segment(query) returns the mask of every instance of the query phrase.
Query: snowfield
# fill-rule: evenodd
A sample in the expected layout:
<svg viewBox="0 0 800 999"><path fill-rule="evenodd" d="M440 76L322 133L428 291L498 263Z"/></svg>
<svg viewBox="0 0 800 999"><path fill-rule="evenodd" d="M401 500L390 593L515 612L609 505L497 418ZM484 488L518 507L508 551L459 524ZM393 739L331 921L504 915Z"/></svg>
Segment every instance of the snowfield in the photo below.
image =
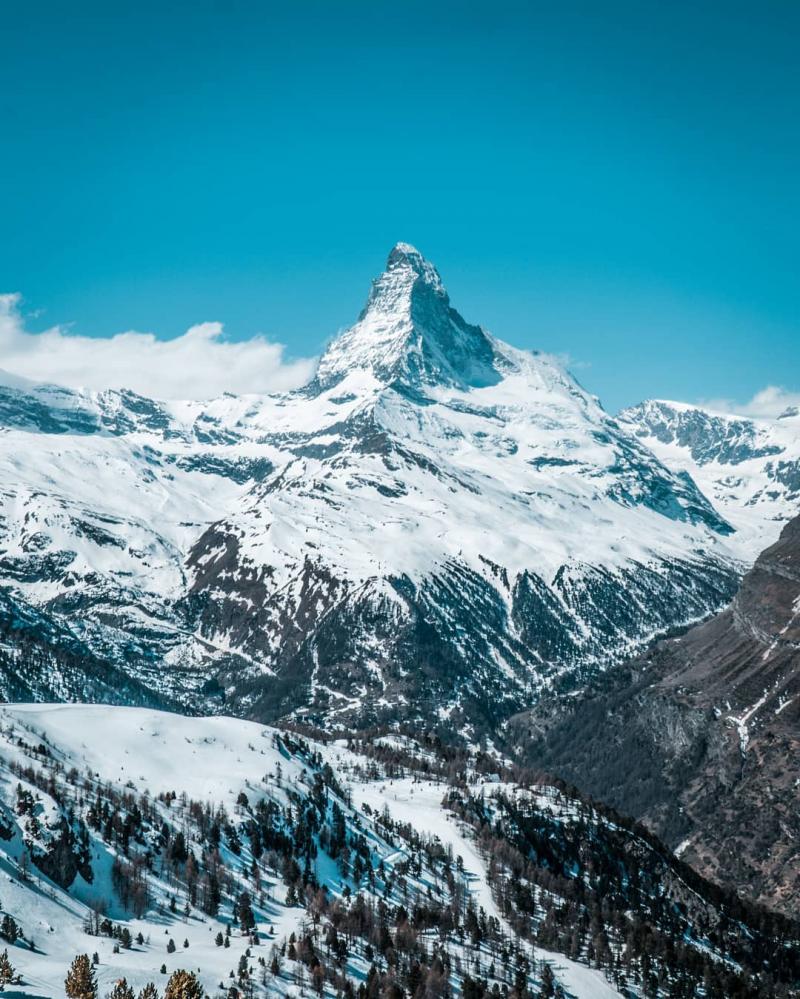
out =
<svg viewBox="0 0 800 999"><path fill-rule="evenodd" d="M753 561L761 551L776 541L782 525L796 514L800 497L800 412L790 408L774 419L739 416L678 402L651 400L621 412L619 420L627 427L670 468L690 475L705 495L736 529L738 546L748 561Z"/></svg>

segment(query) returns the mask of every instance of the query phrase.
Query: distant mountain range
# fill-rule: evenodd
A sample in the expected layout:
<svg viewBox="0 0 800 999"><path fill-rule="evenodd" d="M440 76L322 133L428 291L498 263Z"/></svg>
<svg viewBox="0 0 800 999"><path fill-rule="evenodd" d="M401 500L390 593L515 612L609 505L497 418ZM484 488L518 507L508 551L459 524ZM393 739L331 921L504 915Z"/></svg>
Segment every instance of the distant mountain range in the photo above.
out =
<svg viewBox="0 0 800 999"><path fill-rule="evenodd" d="M265 721L290 720L328 729L417 720L470 739L497 735L505 721L549 690L577 690L604 668L640 650L656 635L701 619L726 605L761 546L773 540L797 499L800 477L797 413L768 424L666 403L646 403L613 418L551 356L515 350L454 311L437 272L412 246L397 244L357 323L330 344L310 385L292 393L167 404L126 392L83 393L6 377L0 386L0 690L9 699L89 699L232 713Z"/></svg>
<svg viewBox="0 0 800 999"><path fill-rule="evenodd" d="M752 418L718 413L685 404L655 400L622 411L618 418L669 467L690 474L704 494L735 528L742 548L755 558L762 549L776 540L781 524L796 514L800 506L800 409L791 406L774 419Z"/></svg>

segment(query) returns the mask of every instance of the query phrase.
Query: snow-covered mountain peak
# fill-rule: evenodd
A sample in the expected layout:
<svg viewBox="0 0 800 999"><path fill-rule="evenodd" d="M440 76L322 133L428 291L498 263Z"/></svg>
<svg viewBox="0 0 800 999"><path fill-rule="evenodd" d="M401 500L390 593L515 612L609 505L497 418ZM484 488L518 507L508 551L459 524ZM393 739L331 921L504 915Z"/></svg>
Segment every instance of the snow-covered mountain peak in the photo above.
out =
<svg viewBox="0 0 800 999"><path fill-rule="evenodd" d="M397 242L390 253L387 262L386 272L400 271L413 281L420 279L444 293L444 289L438 272L434 265L425 258L416 247L404 242Z"/></svg>
<svg viewBox="0 0 800 999"><path fill-rule="evenodd" d="M356 324L335 339L321 359L315 383L322 389L331 387L355 370L368 370L383 384L398 384L417 390L427 385L446 385L464 388L496 384L501 378L496 366L497 353L493 339L480 327L469 324L451 307L449 298L436 268L408 243L398 243L390 252L385 271L373 282L367 302Z"/></svg>

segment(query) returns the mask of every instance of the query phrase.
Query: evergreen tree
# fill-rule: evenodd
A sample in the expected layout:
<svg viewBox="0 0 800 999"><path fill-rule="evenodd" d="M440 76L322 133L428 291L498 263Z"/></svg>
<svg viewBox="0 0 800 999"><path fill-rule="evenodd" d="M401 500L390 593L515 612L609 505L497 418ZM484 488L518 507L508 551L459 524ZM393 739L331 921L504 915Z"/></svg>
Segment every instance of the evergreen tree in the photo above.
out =
<svg viewBox="0 0 800 999"><path fill-rule="evenodd" d="M16 973L9 959L7 948L0 955L0 990L4 989L9 984L15 981Z"/></svg>
<svg viewBox="0 0 800 999"><path fill-rule="evenodd" d="M215 917L218 911L221 899L221 893L218 878L213 872L207 875L204 886L202 907L204 912L208 915Z"/></svg>
<svg viewBox="0 0 800 999"><path fill-rule="evenodd" d="M95 972L87 954L82 954L75 957L65 979L65 992L68 999L97 999L97 986Z"/></svg>
<svg viewBox="0 0 800 999"><path fill-rule="evenodd" d="M182 970L177 970L170 976L164 995L164 999L204 999L204 991L198 979L193 973Z"/></svg>
<svg viewBox="0 0 800 999"><path fill-rule="evenodd" d="M237 902L236 911L242 932L249 933L256 925L249 894L245 889L240 894Z"/></svg>
<svg viewBox="0 0 800 999"><path fill-rule="evenodd" d="M172 861L178 864L182 864L186 862L188 858L188 852L185 839L183 832L178 831L169 849L169 856Z"/></svg>
<svg viewBox="0 0 800 999"><path fill-rule="evenodd" d="M552 999L555 995L555 978L551 966L543 962L541 971L539 995L540 999Z"/></svg>
<svg viewBox="0 0 800 999"><path fill-rule="evenodd" d="M5 914L0 925L0 934L4 939L13 944L22 934L14 918L10 914Z"/></svg>
<svg viewBox="0 0 800 999"><path fill-rule="evenodd" d="M133 989L128 985L127 980L123 977L116 982L109 994L108 999L135 999L135 994Z"/></svg>
<svg viewBox="0 0 800 999"><path fill-rule="evenodd" d="M139 994L138 999L159 999L159 994L157 989L152 982L146 984Z"/></svg>
<svg viewBox="0 0 800 999"><path fill-rule="evenodd" d="M239 960L237 971L237 975L240 980L246 979L249 975L248 960L246 955L242 954Z"/></svg>

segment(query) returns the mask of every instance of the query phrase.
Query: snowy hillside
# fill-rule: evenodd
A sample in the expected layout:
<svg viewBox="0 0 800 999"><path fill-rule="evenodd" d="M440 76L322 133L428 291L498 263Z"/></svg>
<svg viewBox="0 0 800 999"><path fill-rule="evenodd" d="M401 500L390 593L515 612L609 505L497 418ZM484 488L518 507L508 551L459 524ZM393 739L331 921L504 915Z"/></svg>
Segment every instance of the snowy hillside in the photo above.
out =
<svg viewBox="0 0 800 999"><path fill-rule="evenodd" d="M800 502L800 413L791 407L775 419L751 418L721 413L682 403L652 400L626 410L619 415L620 422L629 429L670 468L689 474L724 517L735 527L741 548L751 561L765 547L777 540L782 525L797 513Z"/></svg>
<svg viewBox="0 0 800 999"><path fill-rule="evenodd" d="M479 732L492 730L549 684L572 687L665 630L703 617L727 603L752 552L733 500L717 510L682 466L670 467L640 441L640 427L616 421L551 357L512 349L454 311L436 269L407 244L397 244L357 323L330 344L310 385L295 393L164 404L125 392L82 393L0 378L0 674L6 698L98 700L228 711L266 721L290 717L324 727L369 725L402 716ZM776 515L766 499L751 514L761 523Z"/></svg>
<svg viewBox="0 0 800 999"><path fill-rule="evenodd" d="M252 847L239 856L223 846L223 855L235 882L238 867L241 883L264 901L256 910L261 943L252 947L250 936L234 931L229 946L216 946L214 938L231 924L231 909L223 902L215 918L193 908L184 916L184 898L175 873L154 867L149 886L150 906L139 918L129 919L111 878L114 845L92 836L92 881L78 874L66 892L34 870L21 878L22 835L0 845L5 876L2 897L4 911L12 913L36 945L34 953L21 946L12 949L12 961L36 994L59 997L67 964L77 952L99 952L98 979L106 988L122 975L137 988L152 980L163 985L161 966L196 969L209 993L230 985L229 971L237 969L244 951L270 957L294 934L300 939L309 930L310 918L304 906L285 904L287 888L266 862L261 887L255 890L251 875ZM286 748L285 737L261 726L228 718L189 718L136 709L66 706L13 706L1 712L5 815L18 810L18 774L9 771L9 764L48 763L46 756L17 745L20 738L45 745L54 762L65 770L73 766L81 773L82 797L94 797L86 783L152 799L159 820L186 829L187 799L226 813L235 825L246 817L238 802L240 794L292 807L292 791L312 790L314 767ZM407 823L413 810L416 823L466 859L466 873L478 903L496 915L476 849L441 808L442 786L400 782L389 793L385 779L349 783L356 812L340 801L350 817L348 824L361 823L370 843L369 853L375 868L382 862L393 878L408 852L388 843L360 811L365 803L379 815L385 806L398 822ZM617 992L595 971L554 955L552 962L574 996L617 996ZM111 921L123 921L134 938L141 932L147 942L114 952L115 939L88 936L83 925L97 906ZM334 860L318 855L313 865L320 882L339 896L353 878L342 878ZM294 993L301 978L296 962L286 963L281 975L267 975L265 994ZM33 784L25 782L39 802L35 815L42 826L52 825L60 809ZM335 763L355 761L345 749L327 749L324 758ZM352 970L358 980L368 967L354 956ZM166 952L169 938L179 944L174 955ZM172 896L181 902L174 915L169 912ZM175 793L179 799L165 804L162 797Z"/></svg>
<svg viewBox="0 0 800 999"><path fill-rule="evenodd" d="M778 981L790 971L777 936L795 931L787 922L752 922L747 909L727 917L735 901L717 895L661 848L552 786L519 787L489 758L440 759L433 748L396 738L357 747L307 744L285 733L231 718L187 718L145 709L71 706L9 705L0 709L0 932L22 984L17 995L61 996L67 967L77 953L93 954L101 995L122 975L136 990L153 981L160 990L178 967L194 971L212 996L234 987L245 996L302 995L307 987L326 997L355 995L362 982L414 995L417 987L487 998L526 986L534 996L552 975L568 996L593 999L639 994L640 975L654 973L682 988L692 981L741 981L719 958L730 954L735 967L757 967L776 995L790 995ZM517 850L538 828L550 845L537 864L529 847L522 894L508 894ZM576 838L594 843L590 866L575 853ZM659 962L666 941L672 949L668 967Z"/></svg>

